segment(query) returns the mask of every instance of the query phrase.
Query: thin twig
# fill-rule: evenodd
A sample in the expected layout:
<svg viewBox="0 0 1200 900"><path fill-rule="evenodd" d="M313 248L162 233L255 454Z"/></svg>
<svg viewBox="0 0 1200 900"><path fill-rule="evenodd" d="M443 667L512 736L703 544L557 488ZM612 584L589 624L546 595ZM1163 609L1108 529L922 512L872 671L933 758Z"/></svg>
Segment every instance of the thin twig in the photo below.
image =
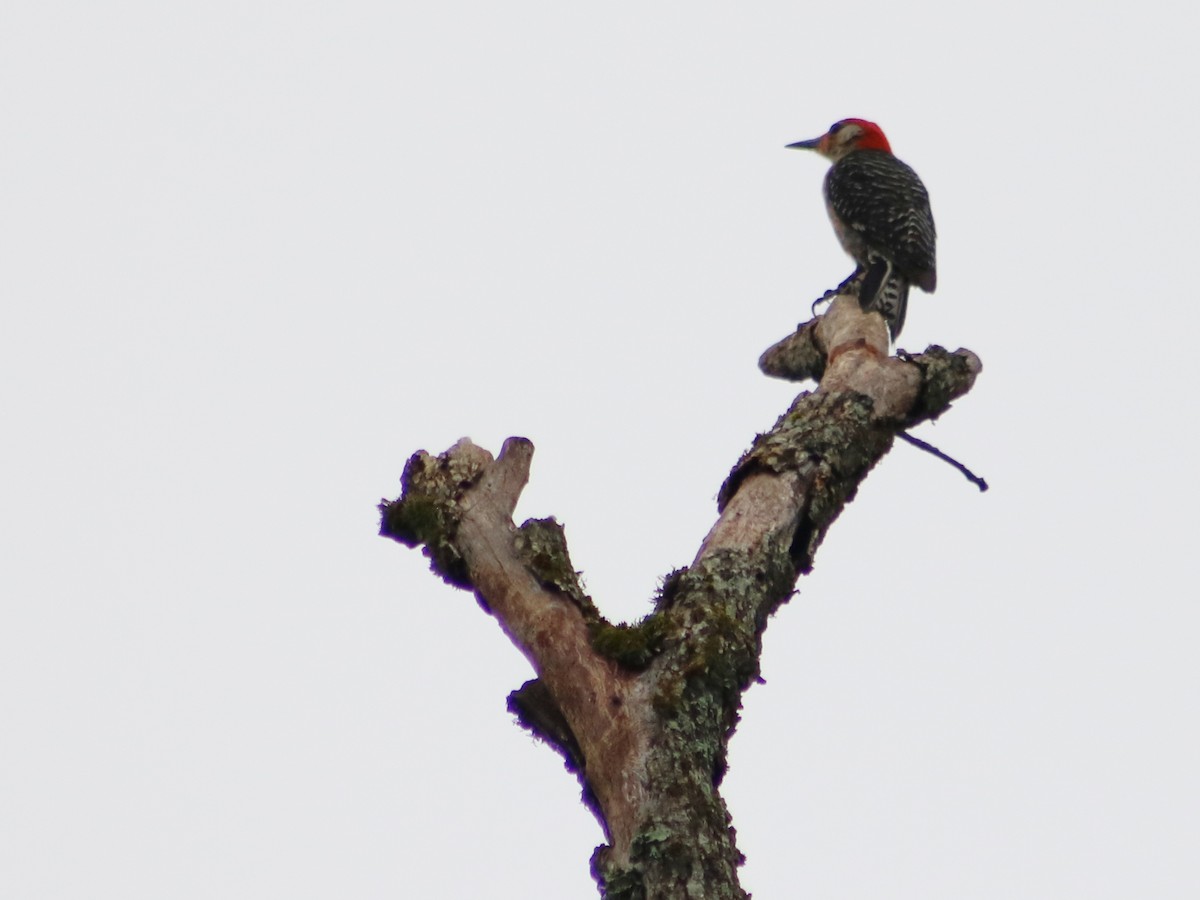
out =
<svg viewBox="0 0 1200 900"><path fill-rule="evenodd" d="M932 445L906 432L900 431L898 436L913 445L948 463L962 473L967 479L978 487L981 492L988 491L988 484L984 479L976 475L964 465L941 451Z"/></svg>

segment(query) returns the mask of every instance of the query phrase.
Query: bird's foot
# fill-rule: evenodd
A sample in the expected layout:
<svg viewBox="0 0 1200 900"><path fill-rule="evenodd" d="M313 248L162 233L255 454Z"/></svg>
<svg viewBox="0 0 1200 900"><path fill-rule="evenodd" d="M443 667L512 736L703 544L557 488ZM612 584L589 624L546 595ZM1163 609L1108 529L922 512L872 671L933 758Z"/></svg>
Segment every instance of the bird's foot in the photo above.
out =
<svg viewBox="0 0 1200 900"><path fill-rule="evenodd" d="M822 296L813 301L810 311L813 317L817 316L817 306L823 303L831 302L838 297L844 295L855 296L859 293L858 289L862 270L856 270L839 284L836 288L827 290Z"/></svg>
<svg viewBox="0 0 1200 900"><path fill-rule="evenodd" d="M840 283L833 293L839 295L844 293L848 294L857 295L859 291L860 283L860 278L863 273L863 269L856 269L853 273Z"/></svg>
<svg viewBox="0 0 1200 900"><path fill-rule="evenodd" d="M829 289L822 296L813 301L809 312L814 319L818 316L817 307L823 303L832 302L840 293L839 289Z"/></svg>

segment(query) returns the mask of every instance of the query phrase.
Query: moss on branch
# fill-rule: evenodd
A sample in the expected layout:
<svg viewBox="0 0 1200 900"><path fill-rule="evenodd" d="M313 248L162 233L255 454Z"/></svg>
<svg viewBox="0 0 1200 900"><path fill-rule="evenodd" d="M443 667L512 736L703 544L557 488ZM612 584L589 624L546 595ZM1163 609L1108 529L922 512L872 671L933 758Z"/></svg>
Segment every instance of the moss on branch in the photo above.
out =
<svg viewBox="0 0 1200 900"><path fill-rule="evenodd" d="M452 450L435 457L421 450L410 457L403 471L401 497L394 501L383 501L379 506L381 517L380 533L410 547L423 545L433 571L451 585L469 589L471 585L464 561L454 542L461 516L460 503L465 492L478 481L490 459L474 454L458 454Z"/></svg>
<svg viewBox="0 0 1200 900"><path fill-rule="evenodd" d="M919 368L922 374L921 388L916 401L908 416L907 425L912 425L922 421L936 419L950 407L951 402L969 391L982 368L979 358L969 350L960 349L952 353L937 345L931 345L923 354L912 356L902 355L904 359Z"/></svg>
<svg viewBox="0 0 1200 900"><path fill-rule="evenodd" d="M568 598L579 607L589 621L600 615L592 600L583 590L580 578L571 561L563 528L552 516L544 519L529 519L519 527L516 537L516 549L525 565L543 587Z"/></svg>

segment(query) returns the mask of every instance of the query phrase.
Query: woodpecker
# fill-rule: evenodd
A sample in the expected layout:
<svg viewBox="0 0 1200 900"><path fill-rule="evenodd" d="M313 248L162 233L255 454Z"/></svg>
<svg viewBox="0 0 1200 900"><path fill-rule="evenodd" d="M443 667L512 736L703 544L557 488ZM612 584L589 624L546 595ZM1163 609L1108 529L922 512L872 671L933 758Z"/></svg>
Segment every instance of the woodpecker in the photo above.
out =
<svg viewBox="0 0 1200 900"><path fill-rule="evenodd" d="M927 190L913 169L895 157L882 130L873 122L849 117L834 124L822 137L786 145L790 148L813 150L833 161L823 183L827 210L841 245L858 265L848 282L861 276L858 295L863 311L878 311L885 319L894 340L904 324L909 287L914 284L931 294L936 288L935 231Z"/></svg>

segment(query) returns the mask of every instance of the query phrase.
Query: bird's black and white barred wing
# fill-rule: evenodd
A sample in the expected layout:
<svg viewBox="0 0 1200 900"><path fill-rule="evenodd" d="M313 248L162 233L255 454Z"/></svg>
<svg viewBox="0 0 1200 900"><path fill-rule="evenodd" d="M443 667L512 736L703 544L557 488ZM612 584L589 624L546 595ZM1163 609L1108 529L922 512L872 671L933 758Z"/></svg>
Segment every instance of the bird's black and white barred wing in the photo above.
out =
<svg viewBox="0 0 1200 900"><path fill-rule="evenodd" d="M881 253L891 259L897 270L911 282L932 293L936 286L936 233L927 191L914 170L891 154L886 152L864 150L851 153L830 168L826 182L826 197L831 210L843 229L855 232L865 246L863 250Z"/></svg>

